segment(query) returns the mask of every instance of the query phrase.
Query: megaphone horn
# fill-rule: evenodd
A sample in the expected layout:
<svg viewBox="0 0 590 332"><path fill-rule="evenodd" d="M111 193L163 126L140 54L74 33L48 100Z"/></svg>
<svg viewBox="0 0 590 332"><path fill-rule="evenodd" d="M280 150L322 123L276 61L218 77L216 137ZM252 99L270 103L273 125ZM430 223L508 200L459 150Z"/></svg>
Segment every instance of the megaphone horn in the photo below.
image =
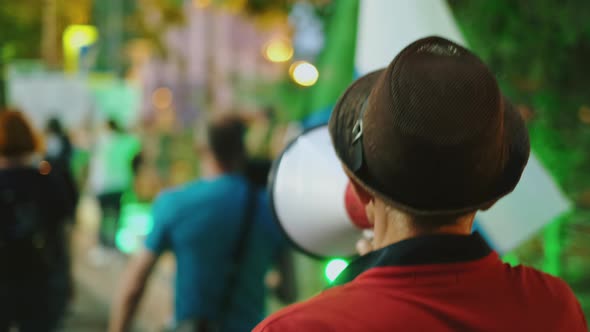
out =
<svg viewBox="0 0 590 332"><path fill-rule="evenodd" d="M274 164L270 180L270 189L271 203L277 220L286 235L297 248L310 255L319 258L348 257L355 254L355 244L362 235L363 229L370 228L365 212L364 206L343 170L332 146L327 126L325 125L308 130L291 142ZM479 213L476 218L475 228L483 235L494 249L501 253L511 250L552 220L552 218L569 209L570 204L537 159L532 155L519 184L513 193L504 198L488 211Z"/></svg>
<svg viewBox="0 0 590 332"><path fill-rule="evenodd" d="M292 243L298 248L309 255L320 258L339 257L349 257L355 254L355 244L362 235L363 229L370 228L363 205L342 168L333 148L327 126L323 125L306 131L290 143L273 165L269 187L271 202L276 220Z"/></svg>

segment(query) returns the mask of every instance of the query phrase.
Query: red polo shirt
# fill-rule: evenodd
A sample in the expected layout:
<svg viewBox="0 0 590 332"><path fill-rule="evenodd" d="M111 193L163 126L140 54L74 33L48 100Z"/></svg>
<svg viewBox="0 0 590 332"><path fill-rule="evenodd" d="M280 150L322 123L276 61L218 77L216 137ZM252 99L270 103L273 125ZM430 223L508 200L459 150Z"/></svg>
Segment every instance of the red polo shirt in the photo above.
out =
<svg viewBox="0 0 590 332"><path fill-rule="evenodd" d="M308 301L291 306L271 316L256 327L255 331L263 332L316 331L486 331L565 331L570 332L587 331L585 319L578 302L567 284L559 279L527 267L512 267L501 262L497 254L489 249L482 238L475 234L471 236L433 236L403 241L360 258L345 271L344 276L352 281L326 291Z"/></svg>

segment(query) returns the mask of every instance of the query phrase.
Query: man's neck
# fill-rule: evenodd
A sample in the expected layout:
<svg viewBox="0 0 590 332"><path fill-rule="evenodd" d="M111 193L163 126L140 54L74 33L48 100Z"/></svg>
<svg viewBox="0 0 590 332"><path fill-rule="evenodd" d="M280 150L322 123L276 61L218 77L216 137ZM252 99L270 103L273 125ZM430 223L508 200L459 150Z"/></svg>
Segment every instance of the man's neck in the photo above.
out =
<svg viewBox="0 0 590 332"><path fill-rule="evenodd" d="M388 208L383 211L377 213L383 213L380 219L378 217L375 221L374 230L373 249L378 249L408 239L426 235L441 234L466 235L472 234L471 233L475 213L458 218L456 223L436 227L430 226L424 226L418 225L406 214L397 210ZM377 205L376 209L383 208Z"/></svg>
<svg viewBox="0 0 590 332"><path fill-rule="evenodd" d="M207 161L203 161L201 171L201 177L205 179L213 179L224 175L230 173L217 162L214 160L205 160Z"/></svg>

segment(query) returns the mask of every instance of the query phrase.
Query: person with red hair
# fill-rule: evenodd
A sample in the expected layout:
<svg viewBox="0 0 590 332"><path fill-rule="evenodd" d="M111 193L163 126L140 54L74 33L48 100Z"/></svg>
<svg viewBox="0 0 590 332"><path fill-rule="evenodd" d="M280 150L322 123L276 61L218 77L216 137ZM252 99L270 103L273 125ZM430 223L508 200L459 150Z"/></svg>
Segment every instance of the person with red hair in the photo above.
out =
<svg viewBox="0 0 590 332"><path fill-rule="evenodd" d="M73 215L74 205L67 194L63 184L51 171L47 163L42 163L43 167L36 165L35 158L41 149L41 141L28 121L22 113L12 110L0 111L0 264L2 268L0 275L0 331L6 331L13 327L18 327L19 331L55 331L59 326L71 292L71 283L65 235L65 221Z"/></svg>

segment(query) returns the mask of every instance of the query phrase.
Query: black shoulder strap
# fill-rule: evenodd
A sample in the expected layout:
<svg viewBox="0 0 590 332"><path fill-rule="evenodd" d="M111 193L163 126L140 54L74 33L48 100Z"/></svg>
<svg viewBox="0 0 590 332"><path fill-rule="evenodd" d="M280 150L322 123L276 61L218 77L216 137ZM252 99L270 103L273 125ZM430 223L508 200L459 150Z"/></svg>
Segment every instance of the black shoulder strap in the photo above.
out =
<svg viewBox="0 0 590 332"><path fill-rule="evenodd" d="M221 322L229 309L234 291L238 280L239 270L241 264L247 251L246 247L248 240L254 221L254 217L257 204L256 186L247 181L247 197L245 201L244 214L242 222L240 224L240 229L232 257L232 265L231 265L225 289L222 295L220 305L220 311Z"/></svg>

